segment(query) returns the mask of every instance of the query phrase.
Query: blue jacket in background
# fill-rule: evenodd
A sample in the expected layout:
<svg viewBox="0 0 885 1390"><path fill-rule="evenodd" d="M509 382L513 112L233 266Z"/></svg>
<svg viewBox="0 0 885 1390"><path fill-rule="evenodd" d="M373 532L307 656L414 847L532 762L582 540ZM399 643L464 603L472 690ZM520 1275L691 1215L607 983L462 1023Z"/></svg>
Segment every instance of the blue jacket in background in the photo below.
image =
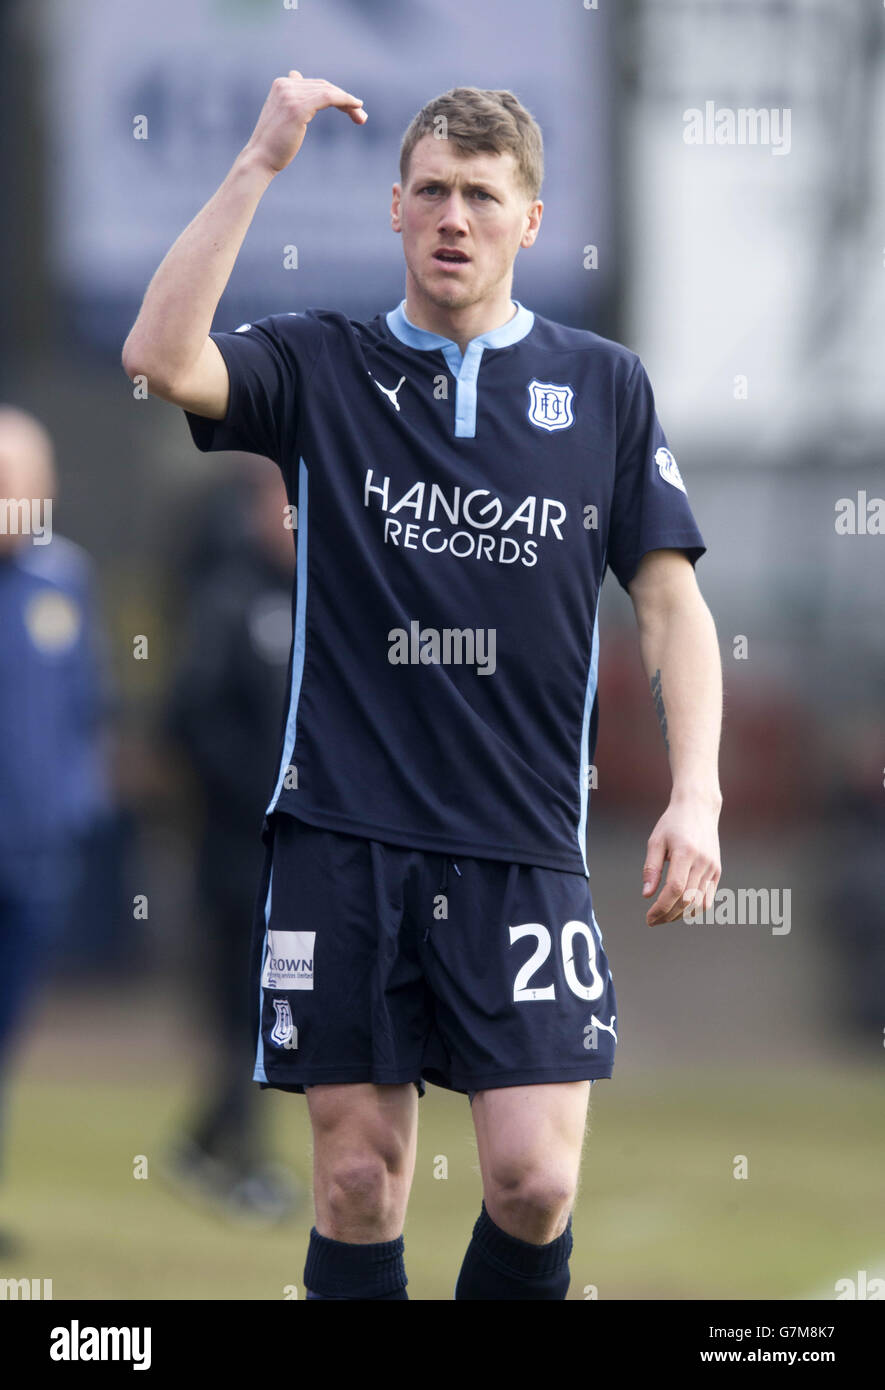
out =
<svg viewBox="0 0 885 1390"><path fill-rule="evenodd" d="M63 851L89 831L109 804L101 736L107 705L104 650L96 614L92 562L84 550L57 534L48 545L27 544L11 555L0 556L0 867L8 876L16 863L24 864L55 850Z"/></svg>

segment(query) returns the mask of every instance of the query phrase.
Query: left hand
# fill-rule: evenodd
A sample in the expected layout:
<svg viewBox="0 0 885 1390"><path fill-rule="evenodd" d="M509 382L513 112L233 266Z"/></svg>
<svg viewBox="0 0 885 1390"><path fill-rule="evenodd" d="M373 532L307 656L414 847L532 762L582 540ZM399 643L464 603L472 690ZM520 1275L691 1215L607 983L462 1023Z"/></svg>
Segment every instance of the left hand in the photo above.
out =
<svg viewBox="0 0 885 1390"><path fill-rule="evenodd" d="M646 921L649 926L675 921L694 903L705 909L712 907L715 893L721 874L718 828L719 808L698 799L672 801L650 835L643 875L643 896L647 898L653 895L661 883L664 863L669 862L667 878L658 898L648 911Z"/></svg>

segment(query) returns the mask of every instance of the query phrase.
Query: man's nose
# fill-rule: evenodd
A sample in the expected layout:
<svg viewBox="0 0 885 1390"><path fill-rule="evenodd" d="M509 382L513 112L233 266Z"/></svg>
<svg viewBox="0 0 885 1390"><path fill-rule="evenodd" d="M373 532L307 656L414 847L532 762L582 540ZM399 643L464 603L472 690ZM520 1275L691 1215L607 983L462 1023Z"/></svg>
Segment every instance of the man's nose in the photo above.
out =
<svg viewBox="0 0 885 1390"><path fill-rule="evenodd" d="M439 227L450 230L457 229L466 229L466 209L463 197L458 191L452 191L439 210Z"/></svg>

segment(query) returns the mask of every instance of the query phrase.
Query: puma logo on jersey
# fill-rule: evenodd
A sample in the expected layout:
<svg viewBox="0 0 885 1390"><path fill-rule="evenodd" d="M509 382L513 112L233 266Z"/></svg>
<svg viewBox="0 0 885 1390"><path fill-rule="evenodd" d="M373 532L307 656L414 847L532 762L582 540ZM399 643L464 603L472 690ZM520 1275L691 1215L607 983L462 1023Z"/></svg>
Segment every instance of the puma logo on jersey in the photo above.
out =
<svg viewBox="0 0 885 1390"><path fill-rule="evenodd" d="M406 379L403 375L395 388L388 388L384 386L376 379L373 376L372 379L378 387L391 401L398 413L401 408L396 396Z"/></svg>

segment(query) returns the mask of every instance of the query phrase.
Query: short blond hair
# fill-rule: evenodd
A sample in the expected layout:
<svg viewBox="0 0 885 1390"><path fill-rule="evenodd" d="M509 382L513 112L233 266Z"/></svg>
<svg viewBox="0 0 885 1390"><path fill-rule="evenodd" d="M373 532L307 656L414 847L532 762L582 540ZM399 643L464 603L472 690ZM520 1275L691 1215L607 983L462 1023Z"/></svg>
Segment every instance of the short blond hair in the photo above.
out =
<svg viewBox="0 0 885 1390"><path fill-rule="evenodd" d="M515 158L519 183L531 202L539 197L544 172L543 136L537 122L511 91L481 89L474 87L455 87L431 100L416 114L405 133L400 150L400 178L404 187L407 181L411 156L415 146L425 135L438 135L441 116L446 137L465 155L486 152L500 154L510 152Z"/></svg>

